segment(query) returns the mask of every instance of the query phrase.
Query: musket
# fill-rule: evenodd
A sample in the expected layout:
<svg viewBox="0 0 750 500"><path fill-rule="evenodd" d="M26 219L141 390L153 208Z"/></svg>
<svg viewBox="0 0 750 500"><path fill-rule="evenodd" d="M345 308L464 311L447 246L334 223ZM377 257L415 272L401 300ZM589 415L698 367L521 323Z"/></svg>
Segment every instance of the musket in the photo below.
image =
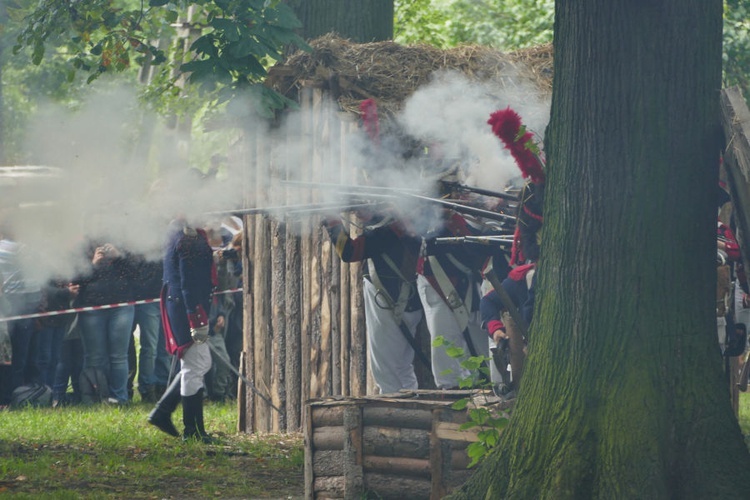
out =
<svg viewBox="0 0 750 500"><path fill-rule="evenodd" d="M284 215L289 216L302 215L302 216L315 213L329 213L333 211L338 212L344 212L355 211L367 208L370 209L381 206L382 202L364 202L348 205L343 205L328 207L307 208L291 210L285 213Z"/></svg>
<svg viewBox="0 0 750 500"><path fill-rule="evenodd" d="M452 209L456 212L497 221L506 222L511 222L515 224L517 217L509 215L478 208L438 198L433 198L421 195L405 192L404 196L425 201L432 203L436 203L444 207Z"/></svg>
<svg viewBox="0 0 750 500"><path fill-rule="evenodd" d="M495 191L471 186L467 186L454 181L440 181L445 187L453 191L457 191L470 192L486 196L514 201L519 201L519 196L508 193Z"/></svg>
<svg viewBox="0 0 750 500"><path fill-rule="evenodd" d="M516 217L509 215L478 208L438 198L434 198L422 195L416 193L414 189L377 186L347 185L331 183L324 183L293 181L282 181L282 183L302 187L313 187L331 189L337 189L341 194L356 195L360 195L365 194L369 197L392 199L397 199L406 197L437 204L460 213L502 222L507 222L515 224Z"/></svg>
<svg viewBox="0 0 750 500"><path fill-rule="evenodd" d="M242 209L234 209L209 212L205 215L235 215L239 216L244 215L264 214L273 213L309 213L331 211L340 212L354 210L367 206L372 206L378 204L367 201L357 201L359 202L349 204L335 203L315 203L291 205L284 205L265 207L254 207Z"/></svg>
<svg viewBox="0 0 750 500"><path fill-rule="evenodd" d="M500 388L501 395L506 396L514 389L513 384L512 373L508 368L511 363L509 340L508 338L501 339L497 346L490 348L493 362L502 379L502 385Z"/></svg>
<svg viewBox="0 0 750 500"><path fill-rule="evenodd" d="M284 416L284 411L275 406L269 397L261 393L256 386L226 359L221 355L213 345L209 342L208 344L210 349L214 355L214 358L218 358L225 366L242 380L250 390L272 408L280 414Z"/></svg>
<svg viewBox="0 0 750 500"><path fill-rule="evenodd" d="M472 236L450 237L438 237L434 240L436 244L462 244L466 243L473 244L506 246L511 246L513 243L513 239L512 235L502 236L492 236L489 235L485 236Z"/></svg>
<svg viewBox="0 0 750 500"><path fill-rule="evenodd" d="M347 191L371 193L372 192L419 192L418 189L411 188L370 185L343 184L337 183L314 182L283 180L280 182L288 186L309 188L309 187L340 190Z"/></svg>

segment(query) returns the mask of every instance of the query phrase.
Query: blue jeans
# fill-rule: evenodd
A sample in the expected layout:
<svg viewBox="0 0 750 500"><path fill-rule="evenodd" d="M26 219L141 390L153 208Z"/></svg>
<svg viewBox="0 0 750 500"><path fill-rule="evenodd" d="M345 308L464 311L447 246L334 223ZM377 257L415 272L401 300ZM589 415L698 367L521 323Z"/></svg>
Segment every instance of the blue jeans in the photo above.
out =
<svg viewBox="0 0 750 500"><path fill-rule="evenodd" d="M37 332L36 355L36 365L39 372L39 381L51 387L54 385L55 372L59 359L66 327L63 325L59 326L44 326Z"/></svg>
<svg viewBox="0 0 750 500"><path fill-rule="evenodd" d="M138 325L140 334L140 350L138 358L138 388L142 394L149 388L157 384L154 371L157 354L157 345L159 338L159 331L161 324L160 308L158 303L147 303L134 306L134 323Z"/></svg>
<svg viewBox="0 0 750 500"><path fill-rule="evenodd" d="M56 367L54 382L52 386L53 392L53 399L59 401L63 400L66 396L68 388L69 382L73 389L73 395L74 401L80 402L79 381L80 374L82 370L83 358L83 350L81 340L77 335L75 338L68 338L63 340L58 363Z"/></svg>
<svg viewBox="0 0 750 500"><path fill-rule="evenodd" d="M30 381L28 374L29 370L29 359L31 351L33 337L36 331L33 319L20 319L18 320L10 321L8 325L12 347L12 368L11 391L16 388ZM25 310L19 314L26 314Z"/></svg>
<svg viewBox="0 0 750 500"><path fill-rule="evenodd" d="M84 368L98 368L104 371L107 375L111 395L121 403L128 402L127 382L128 378L128 350L134 314L134 305L109 309L81 312L79 316L84 353Z"/></svg>

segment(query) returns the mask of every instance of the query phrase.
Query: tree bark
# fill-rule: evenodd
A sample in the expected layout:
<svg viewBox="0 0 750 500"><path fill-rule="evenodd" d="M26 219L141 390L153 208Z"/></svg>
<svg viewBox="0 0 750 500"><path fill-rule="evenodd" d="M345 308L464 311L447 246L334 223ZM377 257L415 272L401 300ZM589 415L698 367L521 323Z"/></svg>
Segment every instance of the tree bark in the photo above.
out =
<svg viewBox="0 0 750 500"><path fill-rule="evenodd" d="M313 39L332 32L358 43L389 40L393 38L394 0L289 0L288 2L303 25L301 36L305 39Z"/></svg>
<svg viewBox="0 0 750 500"><path fill-rule="evenodd" d="M728 398L717 341L715 312L716 190L720 149L719 100L721 81L722 2L718 0L665 0L658 2L557 0L555 18L555 72L551 118L545 140L548 163L543 235L535 316L531 326L529 354L515 410L500 445L454 498L747 498L750 458Z"/></svg>
<svg viewBox="0 0 750 500"><path fill-rule="evenodd" d="M3 50L3 41L0 37L0 165L4 165L8 162L7 153L7 149L5 146L5 117L4 112L5 106L2 81L2 72L3 66L2 62ZM0 24L0 32L3 25L4 24ZM0 12L0 16L4 13Z"/></svg>

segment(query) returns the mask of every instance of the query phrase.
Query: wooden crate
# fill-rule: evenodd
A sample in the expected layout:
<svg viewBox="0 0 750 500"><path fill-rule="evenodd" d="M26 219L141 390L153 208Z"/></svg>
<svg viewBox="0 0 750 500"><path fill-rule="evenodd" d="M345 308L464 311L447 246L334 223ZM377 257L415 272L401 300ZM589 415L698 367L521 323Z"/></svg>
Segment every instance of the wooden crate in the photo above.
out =
<svg viewBox="0 0 750 500"><path fill-rule="evenodd" d="M451 409L451 405L458 399L472 395L474 391L414 391L413 397L375 396L352 398L333 398L309 401L305 409L304 434L305 456L305 498L310 499L360 499L364 498L393 499L439 499L466 480L473 471L467 468L469 461L465 450L469 443L477 440L476 430L460 430L460 425L466 421L466 412Z"/></svg>

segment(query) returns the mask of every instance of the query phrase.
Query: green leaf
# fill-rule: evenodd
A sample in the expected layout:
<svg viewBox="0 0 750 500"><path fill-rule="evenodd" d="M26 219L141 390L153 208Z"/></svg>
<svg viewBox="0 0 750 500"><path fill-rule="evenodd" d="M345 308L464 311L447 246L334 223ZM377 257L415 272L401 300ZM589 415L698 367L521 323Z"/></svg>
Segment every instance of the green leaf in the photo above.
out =
<svg viewBox="0 0 750 500"><path fill-rule="evenodd" d="M468 398L464 398L458 400L451 405L451 408L455 410L462 410L466 408L468 404L469 400Z"/></svg>
<svg viewBox="0 0 750 500"><path fill-rule="evenodd" d="M213 61L207 60L193 60L195 61L190 61L181 65L179 69L183 72L204 73L211 73L215 65Z"/></svg>
<svg viewBox="0 0 750 500"><path fill-rule="evenodd" d="M32 56L32 63L35 65L39 65L44 57L45 50L44 43L40 41L37 41L34 46Z"/></svg>
<svg viewBox="0 0 750 500"><path fill-rule="evenodd" d="M459 347L451 346L446 348L446 353L449 357L454 358L459 358L464 356L464 349L463 349Z"/></svg>
<svg viewBox="0 0 750 500"><path fill-rule="evenodd" d="M163 6L169 3L169 0L149 0L149 6L154 7L158 7Z"/></svg>
<svg viewBox="0 0 750 500"><path fill-rule="evenodd" d="M470 357L462 362L461 365L465 368L470 371L474 371L479 369L484 361L484 358L480 357Z"/></svg>
<svg viewBox="0 0 750 500"><path fill-rule="evenodd" d="M239 41L240 37L238 29L234 21L229 19L223 18L216 18L211 21L211 26L213 27L218 31L222 32L224 36L227 40L231 42L235 42Z"/></svg>
<svg viewBox="0 0 750 500"><path fill-rule="evenodd" d="M459 388L464 389L471 389L474 385L474 380L470 377L465 377L467 378L460 379L459 382Z"/></svg>
<svg viewBox="0 0 750 500"><path fill-rule="evenodd" d="M179 14L177 11L169 10L164 14L164 19L166 23L171 24L175 23L178 20Z"/></svg>

